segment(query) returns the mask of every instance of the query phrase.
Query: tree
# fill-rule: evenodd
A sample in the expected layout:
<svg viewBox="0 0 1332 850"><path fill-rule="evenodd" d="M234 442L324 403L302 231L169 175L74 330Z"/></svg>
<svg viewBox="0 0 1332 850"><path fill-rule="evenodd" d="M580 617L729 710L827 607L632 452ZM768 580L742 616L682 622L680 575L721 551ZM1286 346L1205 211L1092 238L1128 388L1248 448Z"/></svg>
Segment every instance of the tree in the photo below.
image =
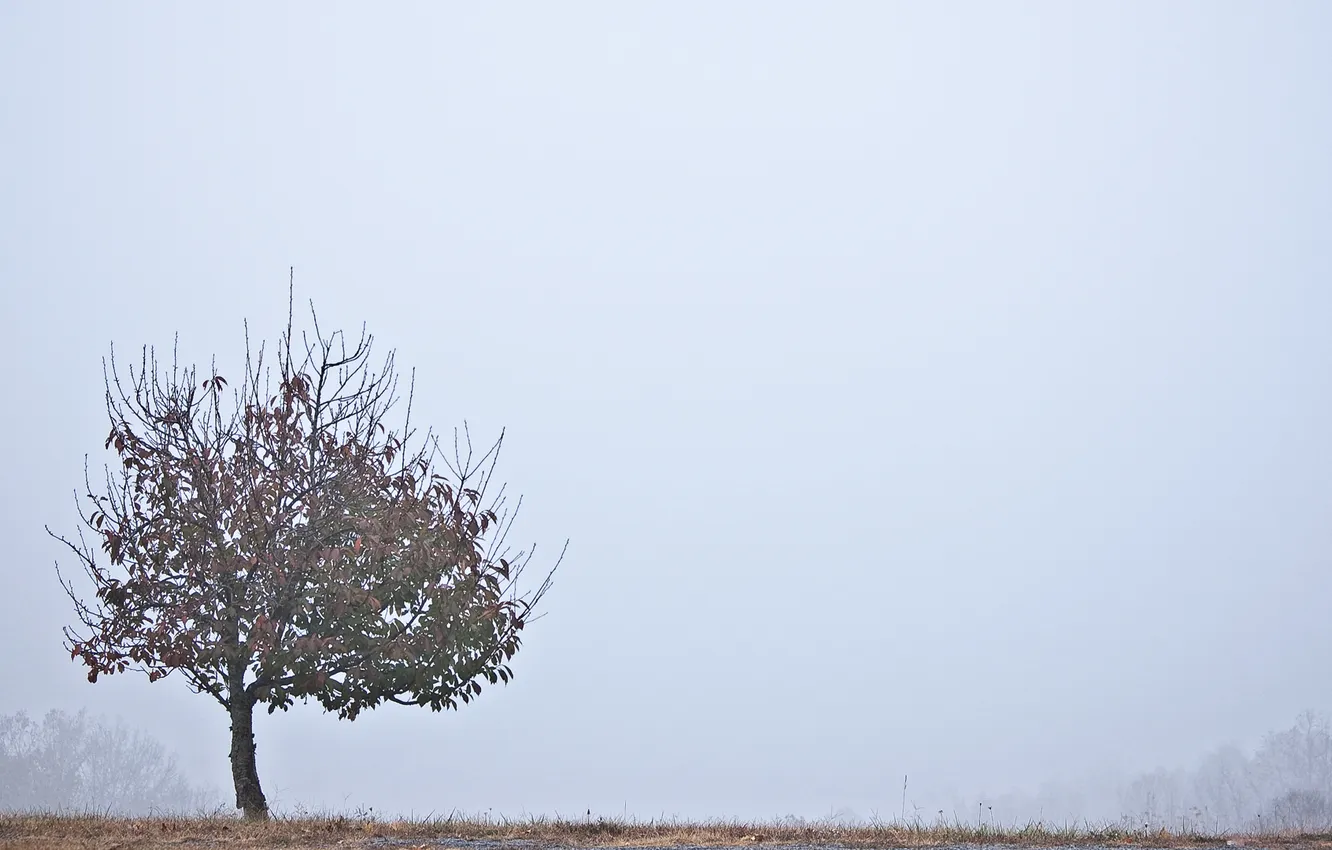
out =
<svg viewBox="0 0 1332 850"><path fill-rule="evenodd" d="M105 443L121 460L118 471L107 470L104 492L95 493L85 470L86 495L77 541L47 531L75 554L96 591L87 600L60 574L83 629L65 628L66 648L88 668L88 679L138 669L153 682L178 670L194 692L209 695L228 711L231 725L230 760L237 807L250 819L268 817L254 754L253 707L264 702L271 712L311 698L346 720L385 702L454 709L479 695L482 681L508 683L521 636L563 555L536 586L520 594L518 583L532 552L509 554L505 541L514 517L505 508L504 487L488 496L504 433L479 458L455 430L450 458L433 430L418 436L411 422L414 375L401 427L389 428L387 416L399 400L392 351L376 372L369 367L373 338L363 331L351 350L341 331L325 337L311 305L312 332L294 352L290 304L287 327L276 348L276 370L265 369L265 346L253 352L246 327L244 380L226 399L228 383L213 365L202 382L195 367L160 370L154 349L144 347L141 366L122 384L113 349L104 374L110 431Z"/></svg>
<svg viewBox="0 0 1332 850"><path fill-rule="evenodd" d="M1242 829L1261 809L1260 791L1255 783L1251 759L1235 745L1226 745L1215 750L1203 759L1193 774L1193 791L1198 805L1209 814L1215 829Z"/></svg>
<svg viewBox="0 0 1332 850"><path fill-rule="evenodd" d="M179 771L174 757L158 742L140 731L92 718L82 711L75 715L52 710L38 724L22 712L0 717L0 810L93 810L127 814L145 814L159 810L203 810L214 802L209 792L192 787Z"/></svg>
<svg viewBox="0 0 1332 850"><path fill-rule="evenodd" d="M1126 787L1120 790L1119 799L1121 811L1132 817L1145 828L1167 827L1180 822L1180 815L1187 810L1183 789L1184 775L1182 771L1159 768L1153 772L1141 774Z"/></svg>
<svg viewBox="0 0 1332 850"><path fill-rule="evenodd" d="M1267 734L1254 758L1255 771L1268 793L1274 797L1290 791L1309 791L1325 796L1332 795L1332 731L1327 718L1312 711L1305 711L1297 717L1295 724L1287 730Z"/></svg>

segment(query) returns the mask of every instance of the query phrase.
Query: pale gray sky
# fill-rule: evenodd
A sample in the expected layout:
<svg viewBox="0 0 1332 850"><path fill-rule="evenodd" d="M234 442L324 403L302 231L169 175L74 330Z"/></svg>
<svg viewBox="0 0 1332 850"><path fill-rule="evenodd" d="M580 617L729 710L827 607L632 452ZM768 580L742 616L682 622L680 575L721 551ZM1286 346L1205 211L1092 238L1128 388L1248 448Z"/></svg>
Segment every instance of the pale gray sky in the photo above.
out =
<svg viewBox="0 0 1332 850"><path fill-rule="evenodd" d="M517 681L450 715L391 706L348 724L304 708L258 721L260 771L273 804L348 808L750 817L898 809L903 773L929 811L947 788L983 793L1104 767L1131 770L1186 762L1226 740L1247 743L1307 708L1331 708L1332 334L1332 5L1320 2L633 3L169 5L0 3L0 277L2 304L5 588L0 597L0 712L87 706L152 730L198 775L228 790L226 716L179 681L116 677L92 687L59 645L70 610L56 583L43 522L72 532L84 452L102 461L101 356L180 336L187 358L238 364L244 318L271 339L284 322L288 265L329 326L368 327L416 373L423 419L447 429L467 419L482 436L510 429L503 475L527 499L518 534L552 557L567 536L571 554L516 663Z"/></svg>

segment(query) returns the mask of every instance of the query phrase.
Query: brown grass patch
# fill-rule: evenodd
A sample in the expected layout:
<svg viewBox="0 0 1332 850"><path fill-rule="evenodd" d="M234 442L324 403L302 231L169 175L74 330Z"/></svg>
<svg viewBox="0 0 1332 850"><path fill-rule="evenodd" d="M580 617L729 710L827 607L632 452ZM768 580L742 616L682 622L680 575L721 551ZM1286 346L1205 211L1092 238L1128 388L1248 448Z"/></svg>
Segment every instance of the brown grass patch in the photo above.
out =
<svg viewBox="0 0 1332 850"><path fill-rule="evenodd" d="M1065 827L1036 824L1008 829L960 825L921 826L889 823L854 826L819 823L814 824L658 821L548 818L498 819L451 816L418 820L381 820L371 817L321 816L279 817L258 824L227 816L131 818L34 814L0 815L0 848L32 848L40 850L238 850L249 848L285 848L305 850L316 848L435 848L440 839L523 841L558 847L669 847L687 845L710 847L802 844L839 845L852 848L915 848L972 845L1006 845L1015 847L1222 848L1229 846L1259 848L1313 848L1332 850L1332 835L1214 836L1091 826Z"/></svg>

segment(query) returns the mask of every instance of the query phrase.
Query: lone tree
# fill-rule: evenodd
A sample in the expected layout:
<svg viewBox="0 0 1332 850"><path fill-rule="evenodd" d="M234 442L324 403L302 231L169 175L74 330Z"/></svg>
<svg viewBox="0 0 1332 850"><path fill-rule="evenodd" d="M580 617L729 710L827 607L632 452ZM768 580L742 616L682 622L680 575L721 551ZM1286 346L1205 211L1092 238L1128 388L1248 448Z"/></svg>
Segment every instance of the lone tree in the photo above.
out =
<svg viewBox="0 0 1332 850"><path fill-rule="evenodd" d="M262 702L271 712L310 698L347 720L384 702L455 709L480 694L482 681L508 683L521 632L559 567L523 594L516 587L531 552L509 553L504 543L514 514L504 509L504 489L487 496L503 436L478 457L456 431L448 455L431 430L414 440L409 389L405 418L396 430L385 421L399 399L392 351L376 372L369 367L373 338L364 333L351 349L341 332L324 336L311 306L313 330L294 351L290 304L287 327L276 348L276 369L266 368L264 346L253 352L247 335L244 381L232 391L213 365L202 382L195 367L160 370L154 350L144 347L141 365L123 385L113 351L104 371L110 431L105 448L115 447L121 467L107 470L104 493L95 494L85 467L86 505L79 503L83 525L75 541L47 531L74 552L95 588L95 598L84 599L64 574L59 576L84 629L65 629L66 648L88 668L88 679L138 669L153 682L179 670L194 692L211 696L228 711L231 725L230 759L237 806L248 818L265 819L269 812L256 767L252 712Z"/></svg>

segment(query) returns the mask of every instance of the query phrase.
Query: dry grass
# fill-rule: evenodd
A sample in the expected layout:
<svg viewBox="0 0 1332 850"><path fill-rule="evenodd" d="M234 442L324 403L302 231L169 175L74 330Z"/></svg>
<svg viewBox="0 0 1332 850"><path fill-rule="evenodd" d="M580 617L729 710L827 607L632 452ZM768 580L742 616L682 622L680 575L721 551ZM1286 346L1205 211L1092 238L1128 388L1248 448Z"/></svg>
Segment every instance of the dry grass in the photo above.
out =
<svg viewBox="0 0 1332 850"><path fill-rule="evenodd" d="M39 848L43 850L207 850L211 848L345 848L349 850L372 846L428 848L441 839L521 840L564 847L616 847L733 846L800 844L832 844L855 848L904 848L972 845L1005 845L1017 847L1114 847L1191 848L1226 847L1332 848L1332 835L1211 836L1088 826L1064 827L1037 824L1009 829L955 825L930 826L883 824L850 827L827 823L800 825L773 823L646 821L597 818L567 820L545 818L503 819L451 817L391 822L370 817L322 816L277 817L267 823L252 823L228 816L137 818L31 814L0 816L0 848Z"/></svg>

